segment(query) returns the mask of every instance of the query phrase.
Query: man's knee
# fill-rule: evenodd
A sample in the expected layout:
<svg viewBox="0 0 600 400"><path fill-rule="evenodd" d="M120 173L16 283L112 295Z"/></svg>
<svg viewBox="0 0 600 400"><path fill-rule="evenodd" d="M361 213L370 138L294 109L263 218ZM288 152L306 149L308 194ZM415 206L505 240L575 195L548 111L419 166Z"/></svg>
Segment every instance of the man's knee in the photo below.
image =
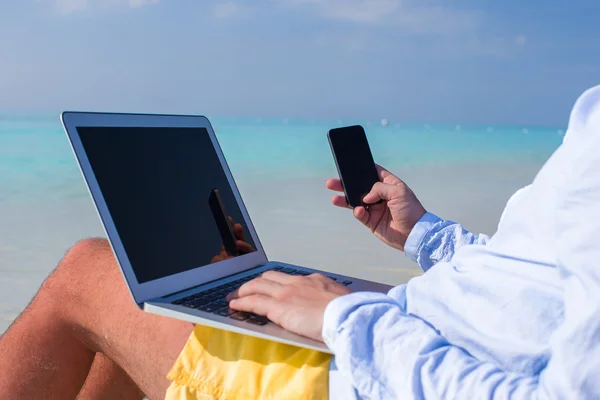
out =
<svg viewBox="0 0 600 400"><path fill-rule="evenodd" d="M89 238L77 242L72 248L68 250L64 257L59 264L59 268L72 268L82 264L91 262L112 260L113 256L109 242L103 238Z"/></svg>
<svg viewBox="0 0 600 400"><path fill-rule="evenodd" d="M118 276L118 269L110 245L106 239L99 238L83 239L69 249L54 271L42 286L42 290L52 297L57 298L61 301L68 299L76 299L81 292L90 294L90 287L95 287Z"/></svg>

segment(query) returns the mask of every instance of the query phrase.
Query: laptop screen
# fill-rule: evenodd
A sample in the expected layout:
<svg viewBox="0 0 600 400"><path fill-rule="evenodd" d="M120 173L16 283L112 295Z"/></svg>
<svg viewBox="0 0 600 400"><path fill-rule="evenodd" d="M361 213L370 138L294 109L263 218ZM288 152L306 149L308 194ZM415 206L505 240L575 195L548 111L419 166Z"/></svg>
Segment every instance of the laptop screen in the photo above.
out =
<svg viewBox="0 0 600 400"><path fill-rule="evenodd" d="M256 251L256 246L248 230L239 207L206 128L102 127L77 127L82 144L126 253L139 283L144 283Z"/></svg>

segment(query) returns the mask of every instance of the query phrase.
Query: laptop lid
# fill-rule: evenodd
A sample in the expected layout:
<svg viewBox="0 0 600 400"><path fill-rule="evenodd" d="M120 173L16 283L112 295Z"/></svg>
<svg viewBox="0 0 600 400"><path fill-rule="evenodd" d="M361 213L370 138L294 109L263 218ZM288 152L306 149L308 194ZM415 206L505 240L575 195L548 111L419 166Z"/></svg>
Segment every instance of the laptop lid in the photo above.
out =
<svg viewBox="0 0 600 400"><path fill-rule="evenodd" d="M198 116L65 112L61 118L74 153L107 235L133 298L140 307L144 301L170 294L261 265L268 261L210 123L206 117Z"/></svg>

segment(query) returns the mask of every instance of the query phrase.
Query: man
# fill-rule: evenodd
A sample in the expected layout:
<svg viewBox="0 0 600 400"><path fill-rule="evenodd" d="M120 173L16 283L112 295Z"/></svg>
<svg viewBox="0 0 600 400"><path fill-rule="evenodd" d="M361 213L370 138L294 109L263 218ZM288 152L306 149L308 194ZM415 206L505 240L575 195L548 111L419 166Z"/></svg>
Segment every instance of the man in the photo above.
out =
<svg viewBox="0 0 600 400"><path fill-rule="evenodd" d="M324 342L335 352L335 364L359 397L377 399L406 398L600 398L600 234L600 86L585 92L575 104L564 142L541 170L531 185L517 192L509 201L493 238L470 233L459 225L426 212L412 191L398 178L380 168L381 180L365 198L366 204L385 199L385 203L369 209L355 208L354 215L385 243L403 251L422 266L426 274L390 291L388 295L373 293L347 293L346 288L321 276L293 277L271 271L243 286L230 296L230 307L263 315L289 330ZM101 240L85 240L71 249L22 315L0 341L0 398L73 398L79 393L87 398L140 396L140 390L152 398L162 398L170 382L165 377L194 327L190 324L143 313L132 304L107 243ZM328 188L341 192L340 180L328 180ZM332 203L345 208L345 199L337 194Z"/></svg>

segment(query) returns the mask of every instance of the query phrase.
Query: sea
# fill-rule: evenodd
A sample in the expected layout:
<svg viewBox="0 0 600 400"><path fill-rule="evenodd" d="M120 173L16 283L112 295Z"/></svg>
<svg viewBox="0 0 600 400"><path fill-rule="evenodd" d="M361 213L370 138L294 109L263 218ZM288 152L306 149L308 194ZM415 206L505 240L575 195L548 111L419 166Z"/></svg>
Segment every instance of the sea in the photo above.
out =
<svg viewBox="0 0 600 400"><path fill-rule="evenodd" d="M335 168L326 136L327 131L333 127L360 124L365 128L376 162L389 168L427 165L537 162L545 160L562 141L565 130L560 127L465 125L457 124L395 123L389 121L385 127L380 121L356 120L329 120L216 117L210 119L233 173L241 179L285 179L319 177L335 174ZM57 114L0 115L0 184L3 189L0 193L0 203L35 203L42 199L64 201L88 195Z"/></svg>
<svg viewBox="0 0 600 400"><path fill-rule="evenodd" d="M408 277L394 271L415 268L408 260L378 242L344 210L334 209L330 202L331 194L324 187L325 180L337 174L327 139L328 130L335 127L359 124L365 128L376 162L391 170L407 182L427 207L469 224L474 229L492 234L504 204L512 192L531 181L539 168L564 139L565 127L553 126L417 123L360 119L303 119L263 117L209 117L268 255L339 272L351 273L376 280L399 283ZM0 113L0 335L23 309L68 248L79 239L92 236L105 236L60 122L58 113Z"/></svg>

